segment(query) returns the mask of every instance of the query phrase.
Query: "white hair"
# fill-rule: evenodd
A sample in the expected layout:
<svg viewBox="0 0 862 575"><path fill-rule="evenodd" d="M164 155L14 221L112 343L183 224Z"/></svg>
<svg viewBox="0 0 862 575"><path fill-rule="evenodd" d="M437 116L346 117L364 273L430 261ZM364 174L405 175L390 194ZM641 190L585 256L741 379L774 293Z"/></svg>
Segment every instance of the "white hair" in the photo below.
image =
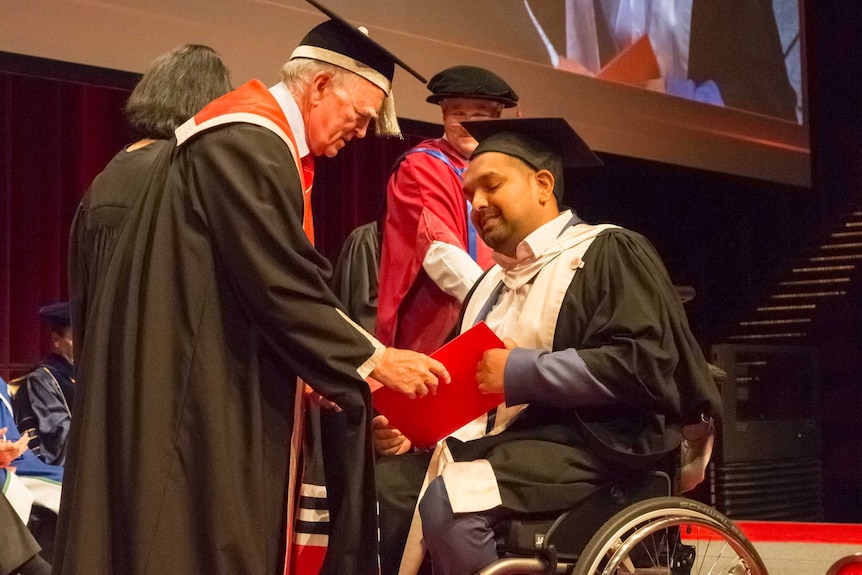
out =
<svg viewBox="0 0 862 575"><path fill-rule="evenodd" d="M295 97L299 97L314 75L320 72L331 73L334 90L339 97L348 98L350 93L361 86L362 82L369 81L356 74L338 66L317 60L305 58L295 58L285 63L280 70L280 79Z"/></svg>
<svg viewBox="0 0 862 575"><path fill-rule="evenodd" d="M295 98L300 98L303 92L311 81L314 75L320 72L326 72L331 74L334 93L342 99L348 100L352 99L352 93L359 89L364 83L375 85L365 78L344 68L318 60L298 57L292 59L284 64L280 71L280 79ZM393 136L402 137L395 113L393 96L391 92L385 95L381 109L377 111L379 115L375 122L375 130L378 136Z"/></svg>

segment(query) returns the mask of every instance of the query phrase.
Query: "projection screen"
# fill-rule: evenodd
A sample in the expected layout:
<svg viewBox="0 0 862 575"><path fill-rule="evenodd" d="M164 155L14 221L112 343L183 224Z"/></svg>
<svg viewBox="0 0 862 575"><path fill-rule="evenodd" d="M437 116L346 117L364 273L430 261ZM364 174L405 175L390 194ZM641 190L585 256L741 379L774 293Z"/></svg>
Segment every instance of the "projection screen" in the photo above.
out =
<svg viewBox="0 0 862 575"><path fill-rule="evenodd" d="M563 116L599 151L802 186L810 186L810 157L805 105L804 65L799 0L437 0L329 0L324 3L355 24L366 26L370 34L427 77L450 65L469 64L487 66L508 80L522 97L518 113L527 116ZM325 17L303 0L151 0L145 3L129 0L0 0L0 47L3 51L141 73L157 55L181 43L204 43L218 50L232 69L235 85L255 76L269 84L303 34ZM400 117L440 123L439 107L425 103L426 88L409 74L396 72L394 87Z"/></svg>

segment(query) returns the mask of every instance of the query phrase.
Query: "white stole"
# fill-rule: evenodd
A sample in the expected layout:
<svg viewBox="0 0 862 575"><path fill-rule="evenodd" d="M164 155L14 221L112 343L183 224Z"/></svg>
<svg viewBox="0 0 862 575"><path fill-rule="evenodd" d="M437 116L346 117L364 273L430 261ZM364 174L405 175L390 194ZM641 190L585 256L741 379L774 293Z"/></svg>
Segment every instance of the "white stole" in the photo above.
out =
<svg viewBox="0 0 862 575"><path fill-rule="evenodd" d="M555 330L562 303L576 272L584 266L583 256L598 234L607 229L619 227L611 225L594 226L582 223L569 227L532 263L507 271L496 265L480 280L466 306L464 316L459 329L461 333L473 326L496 292L501 281L509 288L496 305L505 305L504 297L515 298L519 289L528 290L519 309L512 309L518 316L500 337L512 337L519 347L552 351ZM442 474L454 512L474 512L490 509L501 504L501 497L492 468L487 460L467 462L455 462L443 439L436 446L419 495L420 501L431 480ZM483 415L451 435L464 441L499 433L511 424L526 405L508 406L504 403L498 406L494 429L486 434L487 415ZM425 552L417 504L398 575L412 575L417 572Z"/></svg>

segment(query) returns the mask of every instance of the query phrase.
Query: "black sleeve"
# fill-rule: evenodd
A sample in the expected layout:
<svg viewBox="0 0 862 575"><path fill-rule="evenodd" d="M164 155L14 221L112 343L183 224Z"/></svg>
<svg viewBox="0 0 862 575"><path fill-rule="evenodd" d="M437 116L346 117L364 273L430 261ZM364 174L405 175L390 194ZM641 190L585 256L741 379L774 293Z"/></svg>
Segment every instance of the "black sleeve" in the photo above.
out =
<svg viewBox="0 0 862 575"><path fill-rule="evenodd" d="M374 348L369 336L341 312L339 303L327 285L329 270L327 261L313 248L302 229L303 200L299 176L287 146L272 132L253 125L235 125L212 131L187 145L195 148L189 156L189 178L195 189L218 256L226 270L237 300L270 346L300 376L324 395L336 400L339 382L357 386L366 385L355 370L372 355Z"/></svg>
<svg viewBox="0 0 862 575"><path fill-rule="evenodd" d="M48 464L63 466L66 456L66 443L71 422L71 414L60 389L54 378L43 366L28 375L25 382L31 410L35 417L36 432L39 440L39 457Z"/></svg>
<svg viewBox="0 0 862 575"><path fill-rule="evenodd" d="M592 374L618 398L630 406L689 419L698 410L713 410L719 403L716 387L712 382L702 353L688 326L682 305L664 266L650 243L640 235L624 230L613 230L599 236L586 253L581 285L584 292L576 296L583 301L578 321L584 328L578 351Z"/></svg>

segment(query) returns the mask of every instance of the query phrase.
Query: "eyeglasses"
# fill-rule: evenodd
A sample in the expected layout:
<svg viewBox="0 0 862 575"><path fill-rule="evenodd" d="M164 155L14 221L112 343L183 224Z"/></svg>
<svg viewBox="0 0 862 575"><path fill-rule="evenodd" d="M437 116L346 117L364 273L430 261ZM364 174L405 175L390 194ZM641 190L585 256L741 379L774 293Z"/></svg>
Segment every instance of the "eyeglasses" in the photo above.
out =
<svg viewBox="0 0 862 575"><path fill-rule="evenodd" d="M455 111L446 113L448 117L458 122L473 121L480 121L484 120L495 119L494 115L482 113L475 113L469 114L465 112Z"/></svg>

